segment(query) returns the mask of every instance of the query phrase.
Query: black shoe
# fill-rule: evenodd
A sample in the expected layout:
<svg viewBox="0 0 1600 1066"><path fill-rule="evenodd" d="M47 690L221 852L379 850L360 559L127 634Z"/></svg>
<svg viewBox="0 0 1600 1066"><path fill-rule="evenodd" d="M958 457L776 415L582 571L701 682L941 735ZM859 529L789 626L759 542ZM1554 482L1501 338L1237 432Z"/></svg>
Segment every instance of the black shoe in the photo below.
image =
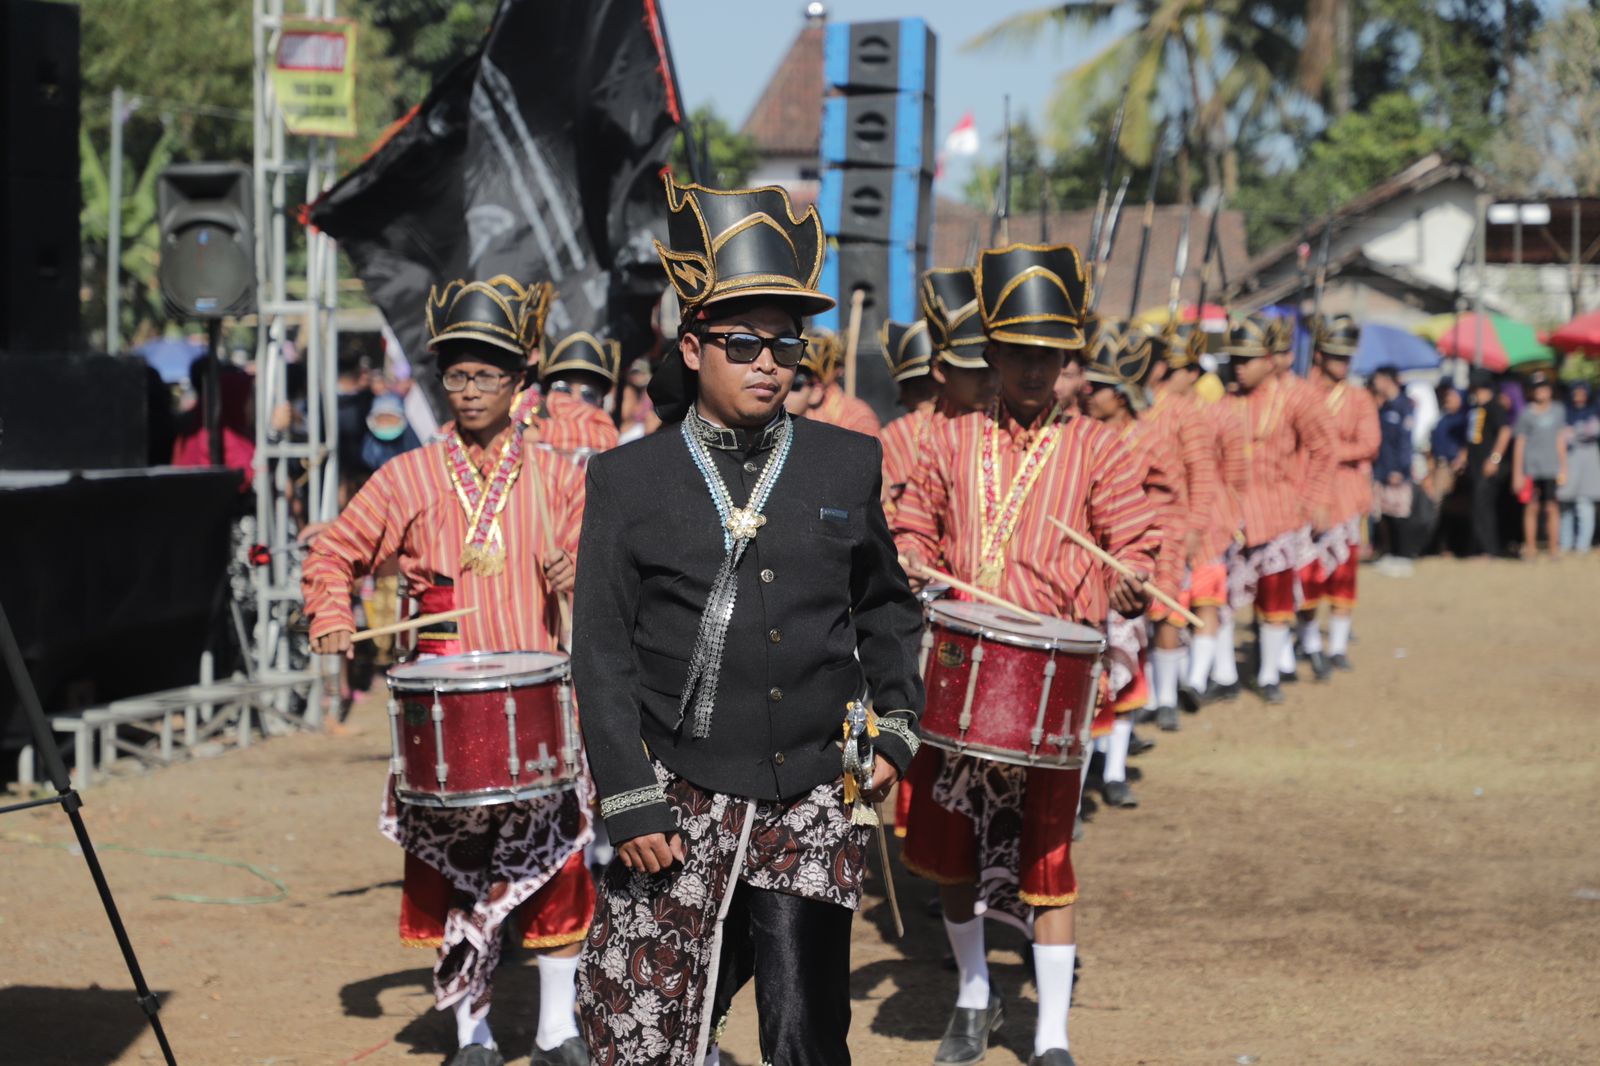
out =
<svg viewBox="0 0 1600 1066"><path fill-rule="evenodd" d="M955 1008L945 1030L933 1060L934 1066L974 1066L985 1058L991 1035L1000 1027L1004 1015L1002 1003L998 997L991 995L987 1009Z"/></svg>
<svg viewBox="0 0 1600 1066"><path fill-rule="evenodd" d="M1047 1050L1043 1054L1031 1056L1028 1062L1028 1066L1076 1066L1075 1061L1069 1051L1057 1048Z"/></svg>
<svg viewBox="0 0 1600 1066"><path fill-rule="evenodd" d="M1188 713L1197 713L1205 701L1204 695L1185 683L1178 686L1178 698L1181 709Z"/></svg>
<svg viewBox="0 0 1600 1066"><path fill-rule="evenodd" d="M1239 681L1223 685L1214 683L1207 689L1207 702L1231 702L1237 699L1241 692L1241 685Z"/></svg>
<svg viewBox="0 0 1600 1066"><path fill-rule="evenodd" d="M1130 766L1125 769L1125 780L1130 784L1135 783L1142 780L1142 770L1138 767L1134 766Z"/></svg>
<svg viewBox="0 0 1600 1066"><path fill-rule="evenodd" d="M1344 671L1352 671L1353 667L1346 654L1341 653L1329 657L1328 662L1333 669Z"/></svg>
<svg viewBox="0 0 1600 1066"><path fill-rule="evenodd" d="M1081 821L1090 821L1098 810L1098 805L1086 789L1080 796L1080 806L1079 817Z"/></svg>
<svg viewBox="0 0 1600 1066"><path fill-rule="evenodd" d="M1156 742L1142 737L1135 733L1130 736L1128 753L1130 757L1137 756L1152 749L1156 746Z"/></svg>
<svg viewBox="0 0 1600 1066"><path fill-rule="evenodd" d="M936 894L928 899L924 906L924 913L931 918L938 918L942 917L942 898Z"/></svg>
<svg viewBox="0 0 1600 1066"><path fill-rule="evenodd" d="M1178 709L1172 706L1157 708L1157 724L1162 731L1171 732L1178 731L1180 727Z"/></svg>
<svg viewBox="0 0 1600 1066"><path fill-rule="evenodd" d="M1133 718L1134 725L1146 724L1156 720L1157 712L1155 708L1143 707L1132 712Z"/></svg>
<svg viewBox="0 0 1600 1066"><path fill-rule="evenodd" d="M1284 703L1286 698L1278 684L1272 684L1264 686L1252 683L1250 687L1251 691L1268 705L1276 705Z"/></svg>
<svg viewBox="0 0 1600 1066"><path fill-rule="evenodd" d="M1110 781L1104 783L1101 790L1102 796L1108 806L1115 808L1134 808L1138 807L1138 801L1125 781Z"/></svg>
<svg viewBox="0 0 1600 1066"><path fill-rule="evenodd" d="M1297 672L1292 670L1287 672L1280 671L1279 680L1279 684L1294 684L1299 682L1300 678Z"/></svg>
<svg viewBox="0 0 1600 1066"><path fill-rule="evenodd" d="M547 1051L539 1049L535 1044L529 1066L590 1066L591 1060L585 1044L581 1037L571 1037L555 1048Z"/></svg>
<svg viewBox="0 0 1600 1066"><path fill-rule="evenodd" d="M1318 682L1325 682L1331 675L1332 669L1326 657L1321 652L1312 652L1308 657L1312 671L1314 680Z"/></svg>
<svg viewBox="0 0 1600 1066"><path fill-rule="evenodd" d="M448 1066L505 1066L505 1060L497 1049L487 1047L481 1044L473 1044L460 1049L449 1061ZM588 1062L587 1057L582 1061Z"/></svg>

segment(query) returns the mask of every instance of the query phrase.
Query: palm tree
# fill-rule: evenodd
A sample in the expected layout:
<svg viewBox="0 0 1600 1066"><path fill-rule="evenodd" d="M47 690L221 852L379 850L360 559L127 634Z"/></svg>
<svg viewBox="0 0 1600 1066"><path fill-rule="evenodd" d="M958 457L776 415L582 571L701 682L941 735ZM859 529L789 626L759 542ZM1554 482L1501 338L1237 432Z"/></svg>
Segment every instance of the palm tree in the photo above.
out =
<svg viewBox="0 0 1600 1066"><path fill-rule="evenodd" d="M1032 46L1049 30L1079 34L1119 25L1129 26L1086 61L1061 75L1050 107L1059 150L1080 144L1094 117L1126 100L1126 114L1118 149L1129 162L1142 167L1150 163L1156 132L1164 121L1184 122L1178 172L1187 175L1187 152L1198 151L1206 166L1209 186L1231 185L1233 142L1228 123L1255 119L1286 105L1287 82L1282 73L1297 64L1299 52L1285 29L1295 24L1258 15L1260 5L1241 0L1069 0L1063 3L1013 16L970 41L966 47ZM1186 175L1180 195L1191 198ZM1343 0L1312 0L1337 5Z"/></svg>

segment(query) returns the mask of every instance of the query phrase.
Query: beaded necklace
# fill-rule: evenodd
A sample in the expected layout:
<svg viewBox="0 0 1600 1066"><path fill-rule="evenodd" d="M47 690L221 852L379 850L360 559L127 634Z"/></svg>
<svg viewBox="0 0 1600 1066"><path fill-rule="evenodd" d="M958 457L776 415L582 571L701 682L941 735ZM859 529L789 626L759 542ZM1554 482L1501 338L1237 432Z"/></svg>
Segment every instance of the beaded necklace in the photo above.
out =
<svg viewBox="0 0 1600 1066"><path fill-rule="evenodd" d="M1005 568L1005 553L1014 534L1026 499L1060 440L1058 420L1063 410L1062 402L1058 402L1042 423L1037 436L1026 452L1013 478L1003 501L999 497L997 479L999 475L998 442L999 402L989 410L983 446L978 457L977 479L979 487L980 527L980 551L977 585L990 590L998 588Z"/></svg>
<svg viewBox="0 0 1600 1066"><path fill-rule="evenodd" d="M774 445L744 508L735 507L720 473L715 469L699 430L704 421L692 407L681 424L681 433L693 461L706 484L719 517L725 556L714 580L699 625L680 702L680 725L692 706L691 733L696 738L708 737L720 674L727 630L732 618L737 592L735 572L747 547L767 521L763 509L787 461L793 437L789 414L783 412Z"/></svg>
<svg viewBox="0 0 1600 1066"><path fill-rule="evenodd" d="M522 438L519 426L513 423L501 448L489 477L485 479L469 456L459 428L447 437L445 443L446 465L459 502L467 519L468 533L459 562L462 572L474 572L486 577L497 576L505 571L504 539L499 517L510 497L510 490L521 470Z"/></svg>

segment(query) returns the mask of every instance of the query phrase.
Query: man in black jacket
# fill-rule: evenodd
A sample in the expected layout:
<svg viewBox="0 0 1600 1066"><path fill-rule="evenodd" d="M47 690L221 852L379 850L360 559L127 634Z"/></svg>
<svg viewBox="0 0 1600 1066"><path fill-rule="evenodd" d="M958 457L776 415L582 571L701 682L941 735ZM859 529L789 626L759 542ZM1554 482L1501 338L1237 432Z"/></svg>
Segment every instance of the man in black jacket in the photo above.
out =
<svg viewBox="0 0 1600 1066"><path fill-rule="evenodd" d="M873 438L785 414L782 404L805 348L801 319L834 303L815 289L824 239L814 208L798 221L781 189L723 191L677 186L668 179L671 248L657 247L683 308L679 343L651 384L664 430L591 461L576 594L573 673L590 762L617 859L607 872L579 978L583 1028L594 1062L697 1066L711 1058L734 991L754 976L764 1061L787 1066L848 1064L850 923L860 901L871 810L915 754L922 689L917 667L921 619L881 511L881 450Z"/></svg>

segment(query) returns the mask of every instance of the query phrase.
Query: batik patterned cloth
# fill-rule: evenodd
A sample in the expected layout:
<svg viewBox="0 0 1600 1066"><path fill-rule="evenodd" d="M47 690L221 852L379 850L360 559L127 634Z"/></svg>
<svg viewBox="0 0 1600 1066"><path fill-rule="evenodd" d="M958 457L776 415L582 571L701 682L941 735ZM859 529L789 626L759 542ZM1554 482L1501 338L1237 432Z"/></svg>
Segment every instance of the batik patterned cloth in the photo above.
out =
<svg viewBox="0 0 1600 1066"><path fill-rule="evenodd" d="M686 860L672 870L656 874L630 871L615 859L607 871L579 973L579 1005L583 1033L595 1066L700 1066L712 1037L711 1003L717 988L724 936L722 923L738 883L858 910L870 830L850 823L839 782L820 785L797 800L759 801L702 790L656 763L654 767L685 844Z"/></svg>

